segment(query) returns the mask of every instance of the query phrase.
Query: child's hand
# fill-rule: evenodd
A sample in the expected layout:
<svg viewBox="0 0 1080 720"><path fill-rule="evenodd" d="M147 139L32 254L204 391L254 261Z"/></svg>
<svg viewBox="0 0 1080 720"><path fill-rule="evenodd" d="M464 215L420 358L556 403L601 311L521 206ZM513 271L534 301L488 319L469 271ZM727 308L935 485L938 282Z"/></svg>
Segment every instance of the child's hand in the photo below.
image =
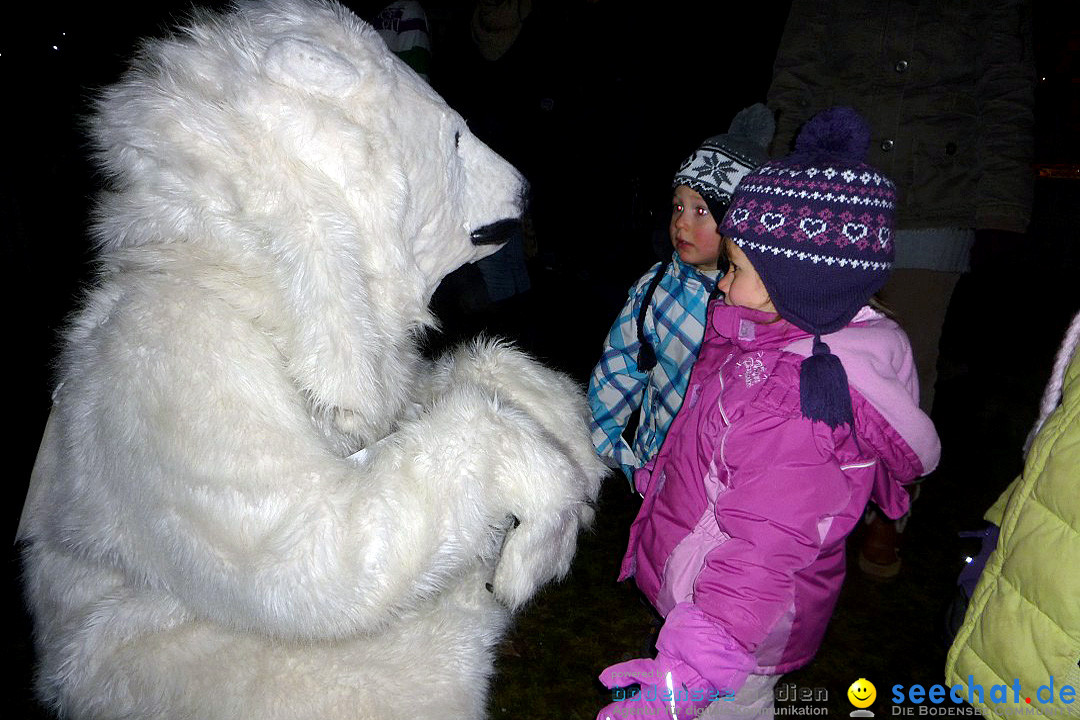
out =
<svg viewBox="0 0 1080 720"><path fill-rule="evenodd" d="M675 720L689 720L698 717L703 709L714 701L732 697L733 693L715 690L691 667L673 658L660 655L655 659L637 659L614 665L601 672L600 681L613 692L612 696L615 701L600 711L596 720L642 720L646 718L671 718Z"/></svg>

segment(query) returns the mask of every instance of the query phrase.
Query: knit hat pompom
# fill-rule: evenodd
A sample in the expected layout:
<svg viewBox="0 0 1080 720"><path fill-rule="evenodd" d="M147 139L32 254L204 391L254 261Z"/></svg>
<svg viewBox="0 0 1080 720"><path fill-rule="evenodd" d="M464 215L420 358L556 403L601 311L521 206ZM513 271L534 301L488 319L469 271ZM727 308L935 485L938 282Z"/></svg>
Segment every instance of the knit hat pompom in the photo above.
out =
<svg viewBox="0 0 1080 720"><path fill-rule="evenodd" d="M735 188L744 176L764 163L769 159L767 150L775 130L775 121L772 113L764 104L758 103L738 112L731 123L727 134L713 136L705 140L693 154L682 163L673 180L672 187L686 185L703 197L718 223L726 210Z"/></svg>
<svg viewBox="0 0 1080 720"><path fill-rule="evenodd" d="M764 104L758 103L737 113L729 126L728 135L744 138L755 146L761 148L767 148L772 141L775 130L775 121L772 113Z"/></svg>
<svg viewBox="0 0 1080 720"><path fill-rule="evenodd" d="M863 118L853 109L848 107L835 107L823 111L811 118L803 127L796 141L795 154L842 159L850 163L860 163L865 161L869 148L871 136L870 128Z"/></svg>

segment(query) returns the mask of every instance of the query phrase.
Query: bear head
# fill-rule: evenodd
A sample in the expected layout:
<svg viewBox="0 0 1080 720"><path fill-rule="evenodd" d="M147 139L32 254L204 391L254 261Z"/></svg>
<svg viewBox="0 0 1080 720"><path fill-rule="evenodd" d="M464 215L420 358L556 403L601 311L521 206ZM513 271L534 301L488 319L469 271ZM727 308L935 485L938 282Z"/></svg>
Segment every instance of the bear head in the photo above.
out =
<svg viewBox="0 0 1080 720"><path fill-rule="evenodd" d="M199 14L177 35L147 42L123 78L99 97L91 126L97 157L109 182L96 211L94 230L106 267L138 258L184 257L184 262L202 264L199 278L227 267L278 346L288 373L314 407L328 412L341 427L367 441L383 436L406 406L418 364L414 335L434 322L426 306L442 278L457 267L495 252L523 211L525 182L519 173L472 134L464 121L415 73L388 50L376 31L343 7L328 0L271 0L238 4L226 15Z"/></svg>

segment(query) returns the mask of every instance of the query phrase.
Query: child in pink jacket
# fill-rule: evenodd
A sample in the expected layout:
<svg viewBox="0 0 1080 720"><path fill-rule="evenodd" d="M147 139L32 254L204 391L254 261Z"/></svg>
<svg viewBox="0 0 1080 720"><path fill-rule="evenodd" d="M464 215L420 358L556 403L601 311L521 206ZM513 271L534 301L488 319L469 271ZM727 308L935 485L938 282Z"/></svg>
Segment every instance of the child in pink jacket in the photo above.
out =
<svg viewBox="0 0 1080 720"><path fill-rule="evenodd" d="M833 108L808 121L791 155L763 166L743 179L721 224L729 267L719 286L725 297L710 307L705 337L683 404L658 455L634 476L644 502L632 527L620 579L632 578L665 620L657 641L657 657L620 663L605 670L600 679L610 688L640 687L635 691L619 690L598 718L621 718L772 717L773 688L781 675L809 663L819 646L843 581L845 541L871 498L891 518L904 514L910 501L902 486L935 469L941 447L930 419L919 409L917 380L908 340L897 324L867 304L890 274L895 185L864 162L870 130L853 109Z"/></svg>

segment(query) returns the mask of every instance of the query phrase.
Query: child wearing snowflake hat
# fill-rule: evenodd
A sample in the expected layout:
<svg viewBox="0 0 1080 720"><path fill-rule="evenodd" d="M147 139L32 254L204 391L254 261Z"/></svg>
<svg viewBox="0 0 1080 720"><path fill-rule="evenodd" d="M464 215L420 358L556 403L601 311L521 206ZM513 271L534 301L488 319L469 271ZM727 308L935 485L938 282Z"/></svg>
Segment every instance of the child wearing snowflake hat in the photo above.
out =
<svg viewBox="0 0 1080 720"><path fill-rule="evenodd" d="M704 333L706 307L716 288L721 241L717 226L729 206L734 188L746 174L769 159L767 151L775 126L772 114L764 104L758 103L735 114L727 133L707 138L675 172L669 233L674 251L668 259L654 266L631 287L627 301L608 334L600 361L596 364L589 383L588 398L592 412L591 435L598 454L614 466L620 466L628 479L660 449L672 419L682 402L689 375ZM632 444L623 437L635 410L641 410Z"/></svg>
<svg viewBox="0 0 1080 720"><path fill-rule="evenodd" d="M718 285L725 299L710 306L705 337L680 410L658 455L634 475L644 501L632 527L620 579L632 578L664 619L655 656L609 666L600 679L622 698L600 711L600 720L650 715L673 718L770 716L774 686L781 675L809 663L818 648L839 593L845 570L845 541L871 498L892 518L904 514L909 499L902 486L935 469L941 447L932 423L919 408L917 382L908 340L898 325L868 305L889 275L893 256L891 238L895 200L894 184L864 162L870 130L855 110L833 107L807 122L791 155L766 164L742 178L720 227L729 269Z"/></svg>

